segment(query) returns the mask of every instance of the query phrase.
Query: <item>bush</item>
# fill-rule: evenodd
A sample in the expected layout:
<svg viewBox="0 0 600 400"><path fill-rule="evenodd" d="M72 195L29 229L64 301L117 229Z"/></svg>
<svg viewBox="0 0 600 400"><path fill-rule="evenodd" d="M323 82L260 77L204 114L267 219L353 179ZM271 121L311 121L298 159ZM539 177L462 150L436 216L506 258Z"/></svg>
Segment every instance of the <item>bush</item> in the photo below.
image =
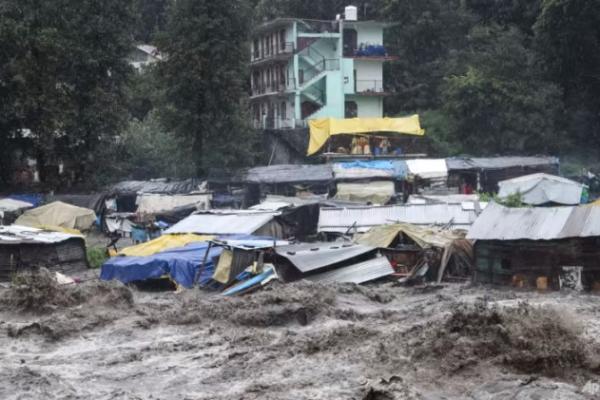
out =
<svg viewBox="0 0 600 400"><path fill-rule="evenodd" d="M108 259L106 248L102 247L91 247L87 249L87 257L90 268L100 268L103 263Z"/></svg>

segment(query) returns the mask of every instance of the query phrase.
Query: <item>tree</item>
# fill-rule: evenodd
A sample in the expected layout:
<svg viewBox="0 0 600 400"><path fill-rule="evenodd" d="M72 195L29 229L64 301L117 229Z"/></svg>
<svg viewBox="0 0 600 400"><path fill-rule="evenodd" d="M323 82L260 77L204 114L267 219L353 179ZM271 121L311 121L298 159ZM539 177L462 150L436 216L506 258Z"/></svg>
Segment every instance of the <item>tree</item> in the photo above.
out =
<svg viewBox="0 0 600 400"><path fill-rule="evenodd" d="M139 42L145 43L149 43L154 41L156 35L163 31L166 26L168 15L168 10L171 4L172 0L134 0L134 8L136 16L137 15L134 35L134 39Z"/></svg>
<svg viewBox="0 0 600 400"><path fill-rule="evenodd" d="M34 154L42 171L47 164L62 160L74 165L75 180L82 181L89 177L97 166L93 151L117 134L125 121L124 87L130 69L125 59L131 47L130 29L132 21L131 2L127 0L107 0L101 3L93 0L4 0L0 9L0 78L0 90L8 95L3 100L2 126L7 128L6 134L10 137L19 137L25 132L31 132Z"/></svg>
<svg viewBox="0 0 600 400"><path fill-rule="evenodd" d="M464 72L448 77L443 92L443 110L451 121L449 135L462 145L464 151L480 154L532 153L556 152L560 144L562 104L561 100L562 92L558 86L541 78L535 67L535 55L523 45L522 35L515 27L508 30L492 27L477 27L472 33L472 42L469 50L461 53L460 57L464 63Z"/></svg>
<svg viewBox="0 0 600 400"><path fill-rule="evenodd" d="M161 108L161 118L166 129L185 139L193 151L196 173L201 176L210 168L234 167L252 162L256 133L249 128L249 118L247 114L247 71L249 20L250 9L244 0L223 0L218 2L207 0L178 0L172 9L167 28L159 43L167 58L158 68L164 88L164 103Z"/></svg>
<svg viewBox="0 0 600 400"><path fill-rule="evenodd" d="M600 144L600 10L596 0L543 0L541 10L534 27L537 48L541 56L543 69L547 77L561 86L564 92L564 99L568 111L571 136L577 139L584 150L594 149L596 154Z"/></svg>

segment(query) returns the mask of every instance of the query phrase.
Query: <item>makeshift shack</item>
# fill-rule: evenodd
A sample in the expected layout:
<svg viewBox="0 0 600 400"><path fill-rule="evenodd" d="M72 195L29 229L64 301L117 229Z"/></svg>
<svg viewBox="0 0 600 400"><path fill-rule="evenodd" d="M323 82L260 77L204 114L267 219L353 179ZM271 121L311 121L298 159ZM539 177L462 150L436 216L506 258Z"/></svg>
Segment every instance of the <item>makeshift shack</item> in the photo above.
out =
<svg viewBox="0 0 600 400"><path fill-rule="evenodd" d="M284 282L288 282L305 279L323 283L339 282L362 283L378 279L392 274L394 271L388 259L379 254L375 247L361 245L353 243L300 243L287 246L276 247L274 261L275 269L279 278Z"/></svg>
<svg viewBox="0 0 600 400"><path fill-rule="evenodd" d="M499 182L499 188L498 197L503 198L513 195L520 195L522 203L532 205L575 205L587 202L588 194L588 190L587 186L575 181L557 176L541 173L536 173Z"/></svg>
<svg viewBox="0 0 600 400"><path fill-rule="evenodd" d="M82 236L43 230L24 226L12 225L10 226L0 226L0 281L10 281L14 273L43 267L66 274L82 270L88 267L84 240Z"/></svg>
<svg viewBox="0 0 600 400"><path fill-rule="evenodd" d="M211 235L252 234L280 238L284 238L285 234L284 225L278 218L281 214L280 212L259 211L251 210L209 210L195 213L184 219L171 227L164 232L167 234L178 234L189 233Z"/></svg>
<svg viewBox="0 0 600 400"><path fill-rule="evenodd" d="M461 204L409 204L405 205L375 206L364 206L321 208L320 213L318 231L330 235L363 233L376 226L392 224L401 222L424 226L436 225L448 227L452 229L468 229L477 217L477 211L471 206L466 207Z"/></svg>
<svg viewBox="0 0 600 400"><path fill-rule="evenodd" d="M374 227L354 240L359 244L380 248L382 253L389 259L396 272L400 276L414 279L420 276L425 277L430 281L441 282L442 279L453 281L463 281L471 277L473 265L473 250L471 242L465 239L465 232L432 227L426 227L407 224L393 224Z"/></svg>
<svg viewBox="0 0 600 400"><path fill-rule="evenodd" d="M533 173L538 173L559 174L559 160L555 157L535 157L505 156L503 157L481 157L477 158L463 157L450 158L446 159L448 171L448 187L457 187L460 193L470 194L475 191L490 193L497 193L498 189L498 182L509 179Z"/></svg>
<svg viewBox="0 0 600 400"><path fill-rule="evenodd" d="M75 206L65 203L57 201L49 204L25 211L15 222L18 225L34 227L47 227L54 228L73 229L81 231L89 230L96 220L96 216L93 210Z"/></svg>
<svg viewBox="0 0 600 400"><path fill-rule="evenodd" d="M33 204L24 201L8 198L0 199L0 225L10 225L26 210L33 207Z"/></svg>
<svg viewBox="0 0 600 400"><path fill-rule="evenodd" d="M589 290L600 290L600 207L588 206L562 207L507 208L492 202L482 213L470 229L466 239L475 240L475 256L476 262L475 281L487 283L504 284L512 284L519 287L533 287L555 289L560 289L567 276L575 270L580 272L580 286Z"/></svg>

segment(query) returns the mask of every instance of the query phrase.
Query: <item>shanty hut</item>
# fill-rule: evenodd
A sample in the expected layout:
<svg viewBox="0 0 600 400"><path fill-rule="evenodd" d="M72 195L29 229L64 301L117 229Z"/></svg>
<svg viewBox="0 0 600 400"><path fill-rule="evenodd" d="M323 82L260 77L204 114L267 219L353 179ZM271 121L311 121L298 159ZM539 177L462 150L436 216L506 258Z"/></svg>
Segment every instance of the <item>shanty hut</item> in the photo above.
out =
<svg viewBox="0 0 600 400"><path fill-rule="evenodd" d="M482 213L470 229L467 238L475 241L475 255L476 263L475 280L484 283L511 284L521 287L534 287L558 289L565 286L565 282L573 282L573 273L579 276L573 286L588 289L600 289L600 207L592 206L560 207L508 208L492 202Z"/></svg>
<svg viewBox="0 0 600 400"><path fill-rule="evenodd" d="M9 281L14 273L21 271L44 267L64 273L68 273L84 269L88 267L85 248L85 242L82 236L56 232L52 232L24 226L12 225L10 226L0 226L0 281Z"/></svg>
<svg viewBox="0 0 600 400"><path fill-rule="evenodd" d="M195 213L182 220L165 231L166 234L185 234L189 233L209 235L224 235L247 234L269 236L279 238L284 238L285 234L283 225L277 217L282 213L278 212L247 210L209 210Z"/></svg>
<svg viewBox="0 0 600 400"><path fill-rule="evenodd" d="M578 182L558 176L542 173L536 173L515 178L499 182L499 190L498 195L501 199L512 195L519 194L523 203L531 205L575 205L587 202L588 190L587 186Z"/></svg>
<svg viewBox="0 0 600 400"><path fill-rule="evenodd" d="M90 229L97 218L93 210L76 206L58 201L49 204L25 211L15 222L17 225L21 225L33 227L57 227L65 229L86 230Z"/></svg>
<svg viewBox="0 0 600 400"><path fill-rule="evenodd" d="M459 187L466 187L481 192L496 193L498 190L498 182L509 179L533 173L539 173L558 174L559 170L559 160L555 157L535 157L506 156L502 157L486 157L476 158L464 157L450 158L446 159L448 171L448 186Z"/></svg>

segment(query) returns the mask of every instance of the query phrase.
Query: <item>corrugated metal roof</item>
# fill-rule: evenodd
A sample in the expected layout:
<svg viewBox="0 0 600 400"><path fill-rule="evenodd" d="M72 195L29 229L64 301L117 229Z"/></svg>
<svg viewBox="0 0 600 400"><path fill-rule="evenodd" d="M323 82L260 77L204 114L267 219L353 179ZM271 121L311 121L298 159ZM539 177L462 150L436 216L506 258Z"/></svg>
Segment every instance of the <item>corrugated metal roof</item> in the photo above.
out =
<svg viewBox="0 0 600 400"><path fill-rule="evenodd" d="M198 185L200 182L195 179L186 179L188 180L176 181L159 180L153 181L122 181L110 187L109 192L120 194L125 193L158 193L181 194L189 193L198 189Z"/></svg>
<svg viewBox="0 0 600 400"><path fill-rule="evenodd" d="M355 225L358 232L364 232L374 226L403 222L419 225L441 225L450 224L452 228L468 228L475 220L477 216L475 210L467 210L460 204L414 204L410 205L374 206L339 208L321 208L318 228L319 232L345 232Z"/></svg>
<svg viewBox="0 0 600 400"><path fill-rule="evenodd" d="M256 210L275 211L290 207L298 207L308 205L318 204L327 200L326 195L321 196L317 195L306 197L293 197L274 195L267 195L265 199L261 203L248 208L251 210Z"/></svg>
<svg viewBox="0 0 600 400"><path fill-rule="evenodd" d="M262 212L246 210L224 211L226 210L214 210L209 212L193 214L182 220L164 232L168 234L186 233L209 234L251 234L271 221L275 216L281 214L276 212Z"/></svg>
<svg viewBox="0 0 600 400"><path fill-rule="evenodd" d="M47 231L40 229L30 227L15 225L11 225L9 226L0 226L0 244L4 245L8 244L11 245L27 243L42 243L46 244L51 243L59 243L74 238L83 240L83 236L58 232Z"/></svg>
<svg viewBox="0 0 600 400"><path fill-rule="evenodd" d="M559 162L558 157L536 157L507 156L505 157L497 157L475 158L464 157L450 158L446 159L448 170L468 170L491 169L500 169L514 167L524 167L550 165L556 165L558 168Z"/></svg>
<svg viewBox="0 0 600 400"><path fill-rule="evenodd" d="M276 253L281 256L287 259L299 270L304 273L339 263L370 252L376 248L352 243L300 243L276 248Z"/></svg>
<svg viewBox="0 0 600 400"><path fill-rule="evenodd" d="M466 238L476 240L550 240L577 237L589 237L600 236L600 207L587 206L569 207L543 207L521 208L507 208L492 202L482 213L470 229Z"/></svg>
<svg viewBox="0 0 600 400"><path fill-rule="evenodd" d="M369 260L348 266L342 267L329 271L305 277L306 279L316 282L325 283L332 283L336 282L345 283L353 283L358 284L374 280L386 276L391 275L394 271L387 258L381 256Z"/></svg>
<svg viewBox="0 0 600 400"><path fill-rule="evenodd" d="M257 167L252 168L246 171L245 176L245 180L252 183L296 183L305 182L328 181L333 180L333 171L331 165L327 164L305 165L294 165L284 164L282 165L277 165Z"/></svg>

